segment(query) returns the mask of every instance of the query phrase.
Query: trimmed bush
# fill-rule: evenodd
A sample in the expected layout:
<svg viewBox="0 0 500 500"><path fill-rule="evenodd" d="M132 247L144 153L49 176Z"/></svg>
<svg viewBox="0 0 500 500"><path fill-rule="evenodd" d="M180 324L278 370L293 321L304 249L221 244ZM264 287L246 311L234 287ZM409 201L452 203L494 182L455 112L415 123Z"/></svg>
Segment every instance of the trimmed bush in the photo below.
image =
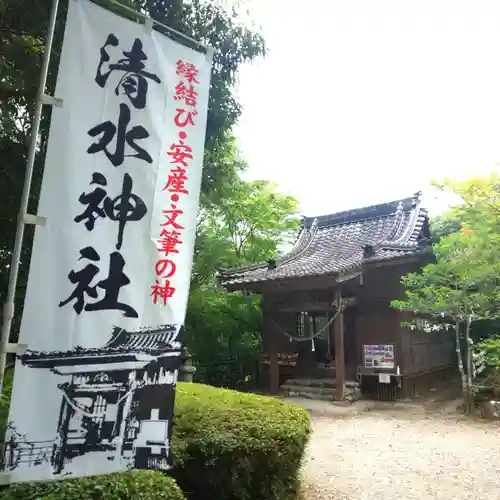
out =
<svg viewBox="0 0 500 500"><path fill-rule="evenodd" d="M305 410L297 406L277 399L195 384L178 383L177 389L172 448L174 466L173 475L184 492L191 500L215 499L220 500L296 500L299 490L299 473L301 462L310 432L309 416Z"/></svg>
<svg viewBox="0 0 500 500"><path fill-rule="evenodd" d="M184 500L184 496L173 479L157 472L149 471L134 471L134 472L74 479L68 479L49 482L26 483L10 486L0 493L0 500L33 500L37 499L50 500L79 500L83 499L94 500L108 499L109 500Z"/></svg>

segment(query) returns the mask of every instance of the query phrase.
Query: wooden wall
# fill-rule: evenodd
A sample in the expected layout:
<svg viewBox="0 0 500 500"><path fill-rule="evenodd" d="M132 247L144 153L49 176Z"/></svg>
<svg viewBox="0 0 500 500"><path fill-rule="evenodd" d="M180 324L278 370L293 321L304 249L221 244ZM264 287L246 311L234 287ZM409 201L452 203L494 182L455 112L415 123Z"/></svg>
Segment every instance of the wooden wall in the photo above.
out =
<svg viewBox="0 0 500 500"><path fill-rule="evenodd" d="M402 275L415 270L415 266L378 267L365 275L364 284L357 292L358 302L356 309L356 321L355 325L356 337L357 361L358 365L363 366L363 344L395 344L396 354L395 364L400 367L401 375L414 376L441 370L454 365L455 352L452 332L434 332L428 333L413 331L400 324L408 319L408 315L395 309L390 306L390 301L404 298L404 291L400 281Z"/></svg>
<svg viewBox="0 0 500 500"><path fill-rule="evenodd" d="M363 344L395 344L396 352L395 364L400 366L401 375L417 375L445 368L455 364L455 356L453 332L424 332L414 331L400 325L406 319L404 314L380 303L379 305L373 304L368 307L359 310L356 320L356 332L358 356L358 364L363 365L363 358L362 348Z"/></svg>
<svg viewBox="0 0 500 500"><path fill-rule="evenodd" d="M386 301L379 302L365 303L360 304L358 308L356 320L357 356L357 364L363 367L363 344L394 344L395 348L395 366L399 365L403 373L405 358L403 350L404 346L400 343L400 336L399 315L397 311L389 307Z"/></svg>
<svg viewBox="0 0 500 500"><path fill-rule="evenodd" d="M412 331L408 329L403 329L401 335L409 347L407 351L406 373L410 375L417 375L456 365L456 357L453 334L454 333L450 331L430 332Z"/></svg>
<svg viewBox="0 0 500 500"><path fill-rule="evenodd" d="M414 264L410 266L383 266L365 272L361 283L358 277L342 285L344 297L356 297L356 305L348 309L344 315L344 338L346 353L346 376L348 380L354 380L357 366L363 366L363 344L395 344L395 365L399 366L401 375L413 377L446 368L454 365L454 346L452 333L440 332L427 333L412 331L400 325L405 319L405 314L391 307L390 302L404 297L404 291L400 282L401 276L416 269ZM264 352L269 353L299 353L297 366L292 370L286 370L290 375L301 376L311 355L311 342L290 342L283 330L296 336L296 312L309 311L316 305L319 311L331 305L335 291L333 282L330 288L274 293L268 292L263 295L263 304L267 304L264 321ZM288 311L281 310L284 306L289 307Z"/></svg>

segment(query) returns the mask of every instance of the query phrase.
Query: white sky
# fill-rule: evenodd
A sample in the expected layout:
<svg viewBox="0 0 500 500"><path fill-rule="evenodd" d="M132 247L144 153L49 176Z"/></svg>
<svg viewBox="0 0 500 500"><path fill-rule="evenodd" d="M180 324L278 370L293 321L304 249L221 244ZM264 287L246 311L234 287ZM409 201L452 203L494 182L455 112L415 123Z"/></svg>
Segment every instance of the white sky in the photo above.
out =
<svg viewBox="0 0 500 500"><path fill-rule="evenodd" d="M241 151L250 165L249 177L279 182L280 190L298 197L303 215L316 215L388 201L424 190L426 207L435 212L443 209L446 203L429 193L428 184L431 179L487 174L500 162L500 0L246 0L252 17L261 27L270 51L268 57L242 69L238 92L244 111L237 130Z"/></svg>

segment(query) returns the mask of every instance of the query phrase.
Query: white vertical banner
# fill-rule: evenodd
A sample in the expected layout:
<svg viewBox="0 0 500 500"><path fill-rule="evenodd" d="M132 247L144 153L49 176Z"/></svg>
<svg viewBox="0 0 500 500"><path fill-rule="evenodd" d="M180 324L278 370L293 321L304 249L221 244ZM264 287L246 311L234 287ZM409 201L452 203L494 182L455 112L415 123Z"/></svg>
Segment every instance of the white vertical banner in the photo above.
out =
<svg viewBox="0 0 500 500"><path fill-rule="evenodd" d="M53 109L38 215L46 220L36 231L19 343L27 345L27 352L17 358L3 469L10 474L10 481L20 481L104 474L138 468L167 469L174 396L180 348L177 336L185 317L190 281L201 178L211 69L211 57L186 47L144 25L127 20L86 0L70 0L55 97L63 100L63 107Z"/></svg>

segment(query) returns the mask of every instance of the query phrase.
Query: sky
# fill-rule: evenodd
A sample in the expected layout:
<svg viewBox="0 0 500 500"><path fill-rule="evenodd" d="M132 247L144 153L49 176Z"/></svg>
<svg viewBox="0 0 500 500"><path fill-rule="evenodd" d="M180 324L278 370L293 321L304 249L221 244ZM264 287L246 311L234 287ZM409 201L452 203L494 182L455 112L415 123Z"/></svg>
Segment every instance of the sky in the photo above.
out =
<svg viewBox="0 0 500 500"><path fill-rule="evenodd" d="M448 177L461 178L487 174L496 169L500 159L500 0L245 0L250 16L259 26L269 49L267 57L244 67L240 72L237 93L244 110L236 131L242 155L249 163L248 179L266 179L278 183L280 191L293 195L300 201L300 214L313 216L395 200L422 190L424 206L433 214L441 212L452 199L439 197L429 187L429 181Z"/></svg>

